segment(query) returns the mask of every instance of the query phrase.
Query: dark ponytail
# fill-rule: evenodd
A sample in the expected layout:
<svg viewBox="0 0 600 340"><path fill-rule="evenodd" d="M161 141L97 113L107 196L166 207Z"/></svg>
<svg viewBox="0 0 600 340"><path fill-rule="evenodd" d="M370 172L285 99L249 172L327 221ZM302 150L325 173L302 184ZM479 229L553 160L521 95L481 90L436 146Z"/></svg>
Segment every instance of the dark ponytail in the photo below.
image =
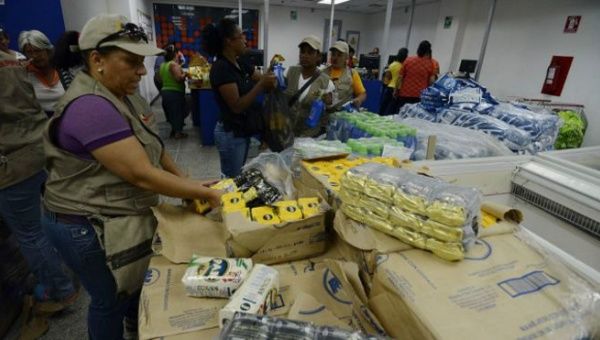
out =
<svg viewBox="0 0 600 340"><path fill-rule="evenodd" d="M169 44L164 48L165 52L165 57L164 57L166 62L172 61L176 56L178 51L175 46L176 45L170 44Z"/></svg>
<svg viewBox="0 0 600 340"><path fill-rule="evenodd" d="M236 22L228 18L224 18L216 25L212 23L205 26L202 32L202 49L212 56L217 56L223 54L225 39L234 37L236 32L237 26Z"/></svg>

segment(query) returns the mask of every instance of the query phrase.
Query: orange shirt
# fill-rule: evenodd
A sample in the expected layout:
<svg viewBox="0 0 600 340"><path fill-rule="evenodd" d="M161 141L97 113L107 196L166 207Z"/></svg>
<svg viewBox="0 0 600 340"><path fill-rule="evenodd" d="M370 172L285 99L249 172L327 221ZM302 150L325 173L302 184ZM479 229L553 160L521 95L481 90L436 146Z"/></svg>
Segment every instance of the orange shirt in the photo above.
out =
<svg viewBox="0 0 600 340"><path fill-rule="evenodd" d="M426 57L421 57L413 56L406 59L401 70L402 82L399 91L399 95L402 97L420 97L421 91L429 86L429 81L434 73L434 67L430 58Z"/></svg>

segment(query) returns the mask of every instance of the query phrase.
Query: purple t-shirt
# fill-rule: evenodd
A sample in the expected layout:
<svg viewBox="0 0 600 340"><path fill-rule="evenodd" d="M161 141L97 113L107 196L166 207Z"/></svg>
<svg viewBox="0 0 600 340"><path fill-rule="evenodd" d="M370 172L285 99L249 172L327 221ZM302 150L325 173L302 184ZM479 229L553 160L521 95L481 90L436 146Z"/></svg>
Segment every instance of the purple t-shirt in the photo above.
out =
<svg viewBox="0 0 600 340"><path fill-rule="evenodd" d="M108 100L102 97L94 95L84 95L74 100L63 113L54 131L57 143L59 147L82 158L93 160L92 151L101 147L126 138L133 135L130 125L126 120Z"/></svg>

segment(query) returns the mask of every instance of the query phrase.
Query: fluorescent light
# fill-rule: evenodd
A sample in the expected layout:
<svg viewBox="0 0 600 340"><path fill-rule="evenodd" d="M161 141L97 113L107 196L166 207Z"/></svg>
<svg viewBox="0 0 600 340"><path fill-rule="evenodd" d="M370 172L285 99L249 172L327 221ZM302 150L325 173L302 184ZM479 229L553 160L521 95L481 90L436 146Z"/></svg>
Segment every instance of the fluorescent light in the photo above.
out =
<svg viewBox="0 0 600 340"><path fill-rule="evenodd" d="M319 3L317 4L326 4L330 5L332 2L332 0L321 0L317 2ZM346 2L351 0L333 0L334 5L340 4Z"/></svg>

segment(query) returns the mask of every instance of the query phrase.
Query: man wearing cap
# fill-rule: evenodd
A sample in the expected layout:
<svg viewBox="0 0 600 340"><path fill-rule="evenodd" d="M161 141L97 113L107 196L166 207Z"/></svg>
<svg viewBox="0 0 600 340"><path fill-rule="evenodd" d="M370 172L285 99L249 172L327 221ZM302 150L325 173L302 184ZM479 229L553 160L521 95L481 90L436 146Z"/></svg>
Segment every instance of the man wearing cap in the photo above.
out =
<svg viewBox="0 0 600 340"><path fill-rule="evenodd" d="M335 86L336 90L333 97L333 107L335 111L339 111L343 105L350 101L358 109L367 98L367 94L360 77L357 72L347 67L347 62L349 50L348 44L343 41L336 41L330 49L331 55L331 66L324 71L329 75Z"/></svg>
<svg viewBox="0 0 600 340"><path fill-rule="evenodd" d="M88 334L90 339L123 339L123 321L128 332L136 332L139 295L151 253L151 244L156 226L156 221L150 208L158 204L159 194L188 199L205 199L213 206L219 205L221 192L207 188L206 183L186 178L165 151L162 140L143 121L151 108L136 92L141 77L146 74L143 57L164 52L149 44L145 32L124 17L116 15L98 15L85 24L79 38L79 47L83 54L86 69L78 73L65 95L58 103L44 134L44 147L46 155L46 166L49 172L44 201L48 235L69 266L80 278L91 299L88 316Z"/></svg>
<svg viewBox="0 0 600 340"><path fill-rule="evenodd" d="M299 65L291 66L288 70L286 78L287 84L287 88L285 92L290 98L291 110L295 119L294 128L294 135L300 137L315 137L323 133L328 121L328 115L324 112L316 127L308 127L305 122L310 113L313 102L319 99L323 99L326 105L331 105L332 99L331 93L336 89L326 73L319 71L318 67L321 62L321 52L322 44L320 39L313 35L309 35L300 42L299 46Z"/></svg>

